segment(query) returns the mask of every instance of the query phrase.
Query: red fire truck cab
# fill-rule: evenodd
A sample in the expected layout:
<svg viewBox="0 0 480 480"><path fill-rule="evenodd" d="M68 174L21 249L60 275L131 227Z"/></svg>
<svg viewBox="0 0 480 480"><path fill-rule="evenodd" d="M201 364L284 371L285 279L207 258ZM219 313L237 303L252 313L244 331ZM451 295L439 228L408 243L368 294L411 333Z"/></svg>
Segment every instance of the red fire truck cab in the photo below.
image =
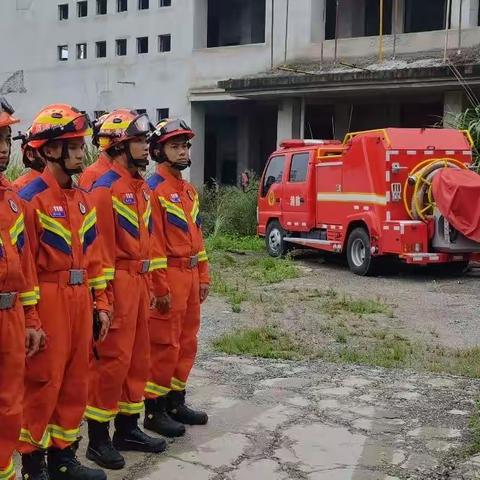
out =
<svg viewBox="0 0 480 480"><path fill-rule="evenodd" d="M375 274L386 261L396 258L408 263L421 264L448 264L452 268L464 268L480 249L479 244L465 237L453 228L436 208L431 186L432 178L444 168L468 169L472 161L471 140L468 133L450 129L410 129L388 128L374 131L349 133L343 142L331 140L287 140L270 156L262 176L258 198L258 234L265 237L267 250L271 256L280 256L293 246L346 254L350 270L359 275Z"/></svg>

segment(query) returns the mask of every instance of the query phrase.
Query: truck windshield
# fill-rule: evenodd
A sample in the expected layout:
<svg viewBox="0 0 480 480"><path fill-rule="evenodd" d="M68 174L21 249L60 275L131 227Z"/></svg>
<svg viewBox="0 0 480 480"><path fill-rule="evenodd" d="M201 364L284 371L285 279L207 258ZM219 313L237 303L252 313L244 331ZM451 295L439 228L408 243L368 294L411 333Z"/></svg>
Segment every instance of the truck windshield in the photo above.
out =
<svg viewBox="0 0 480 480"><path fill-rule="evenodd" d="M271 158L265 173L263 180L262 189L262 197L266 196L271 186L275 183L279 183L282 181L285 161L285 156L277 156Z"/></svg>

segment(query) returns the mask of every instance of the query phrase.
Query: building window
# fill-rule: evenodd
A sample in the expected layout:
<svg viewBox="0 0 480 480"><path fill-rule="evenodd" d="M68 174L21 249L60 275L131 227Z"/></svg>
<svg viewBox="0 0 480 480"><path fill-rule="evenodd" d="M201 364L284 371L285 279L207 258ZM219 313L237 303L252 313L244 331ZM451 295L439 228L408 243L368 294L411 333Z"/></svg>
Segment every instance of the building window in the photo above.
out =
<svg viewBox="0 0 480 480"><path fill-rule="evenodd" d="M128 0L117 0L117 11L119 12L123 12L128 10Z"/></svg>
<svg viewBox="0 0 480 480"><path fill-rule="evenodd" d="M144 10L149 9L149 0L138 0L138 9L140 10Z"/></svg>
<svg viewBox="0 0 480 480"><path fill-rule="evenodd" d="M116 55L119 56L126 56L127 54L127 40L125 39L117 39L116 42Z"/></svg>
<svg viewBox="0 0 480 480"><path fill-rule="evenodd" d="M80 43L76 45L76 53L77 59L86 59L87 57L87 44L85 43Z"/></svg>
<svg viewBox="0 0 480 480"><path fill-rule="evenodd" d="M169 108L158 108L157 111L157 122L160 122L161 120L169 118Z"/></svg>
<svg viewBox="0 0 480 480"><path fill-rule="evenodd" d="M68 45L61 45L57 47L58 56L58 60L61 61L67 61L69 56L68 49Z"/></svg>
<svg viewBox="0 0 480 480"><path fill-rule="evenodd" d="M97 15L103 15L107 14L107 0L97 0Z"/></svg>
<svg viewBox="0 0 480 480"><path fill-rule="evenodd" d="M145 109L135 109L135 110L139 115L146 114L147 112L147 110Z"/></svg>
<svg viewBox="0 0 480 480"><path fill-rule="evenodd" d="M88 13L88 2L86 1L81 1L77 2L77 16L80 17L87 17Z"/></svg>
<svg viewBox="0 0 480 480"><path fill-rule="evenodd" d="M67 20L69 15L69 5L67 4L60 4L62 5L58 5L59 19L60 20Z"/></svg>
<svg viewBox="0 0 480 480"><path fill-rule="evenodd" d="M266 2L255 0L230 0L227 2L224 0L208 0L207 39L207 47L231 46L248 44L261 43L265 42L266 14Z"/></svg>
<svg viewBox="0 0 480 480"><path fill-rule="evenodd" d="M105 58L107 53L107 48L106 41L98 41L100 42L96 42L96 57L99 58Z"/></svg>
<svg viewBox="0 0 480 480"><path fill-rule="evenodd" d="M445 29L445 23L447 3L446 0L425 0L421 2L415 2L411 0L405 0L404 33L440 30Z"/></svg>
<svg viewBox="0 0 480 480"><path fill-rule="evenodd" d="M171 35L169 34L165 34L163 35L159 35L158 40L158 48L159 52L167 52L171 51Z"/></svg>
<svg viewBox="0 0 480 480"><path fill-rule="evenodd" d="M171 5L171 0L159 0L159 7L170 7Z"/></svg>
<svg viewBox="0 0 480 480"><path fill-rule="evenodd" d="M144 54L148 53L148 37L138 37L137 40L137 53L140 54Z"/></svg>

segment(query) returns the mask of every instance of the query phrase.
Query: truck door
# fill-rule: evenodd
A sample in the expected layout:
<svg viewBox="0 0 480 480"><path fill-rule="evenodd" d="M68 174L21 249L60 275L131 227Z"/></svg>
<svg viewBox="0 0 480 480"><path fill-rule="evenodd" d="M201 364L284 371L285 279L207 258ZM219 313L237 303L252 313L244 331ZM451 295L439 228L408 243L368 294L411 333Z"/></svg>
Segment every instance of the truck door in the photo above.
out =
<svg viewBox="0 0 480 480"><path fill-rule="evenodd" d="M283 220L287 230L302 231L309 231L313 226L313 222L315 205L312 201L312 187L311 183L313 178L311 171L311 158L312 152L308 151L292 154L285 182L283 195L284 199L283 212Z"/></svg>
<svg viewBox="0 0 480 480"><path fill-rule="evenodd" d="M269 219L273 218L277 218L283 226L282 215L283 199L284 177L286 159L286 155L273 155L270 159L264 171L261 182L258 200L258 232L261 236L265 234L267 224Z"/></svg>

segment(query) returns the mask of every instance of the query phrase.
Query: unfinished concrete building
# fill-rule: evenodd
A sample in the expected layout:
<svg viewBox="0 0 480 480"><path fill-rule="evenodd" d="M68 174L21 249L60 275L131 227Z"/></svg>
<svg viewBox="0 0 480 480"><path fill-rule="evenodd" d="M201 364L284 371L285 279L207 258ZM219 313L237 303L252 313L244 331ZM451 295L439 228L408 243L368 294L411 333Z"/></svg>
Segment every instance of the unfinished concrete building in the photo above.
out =
<svg viewBox="0 0 480 480"><path fill-rule="evenodd" d="M467 106L469 99L457 77L465 78L475 95L479 86L478 46L480 42L479 0L82 0L14 0L0 3L0 17L9 19L3 32L12 41L0 43L2 66L0 73L0 92L7 95L26 124L44 103L63 101L78 105L92 116L119 106L145 110L154 121L167 116L185 118L197 132L192 152L194 162L189 176L198 184L213 178L224 183L237 183L241 171L248 167L260 171L268 155L281 139L288 137L342 138L346 131L391 126L428 126L442 123L445 115L452 116Z"/></svg>

